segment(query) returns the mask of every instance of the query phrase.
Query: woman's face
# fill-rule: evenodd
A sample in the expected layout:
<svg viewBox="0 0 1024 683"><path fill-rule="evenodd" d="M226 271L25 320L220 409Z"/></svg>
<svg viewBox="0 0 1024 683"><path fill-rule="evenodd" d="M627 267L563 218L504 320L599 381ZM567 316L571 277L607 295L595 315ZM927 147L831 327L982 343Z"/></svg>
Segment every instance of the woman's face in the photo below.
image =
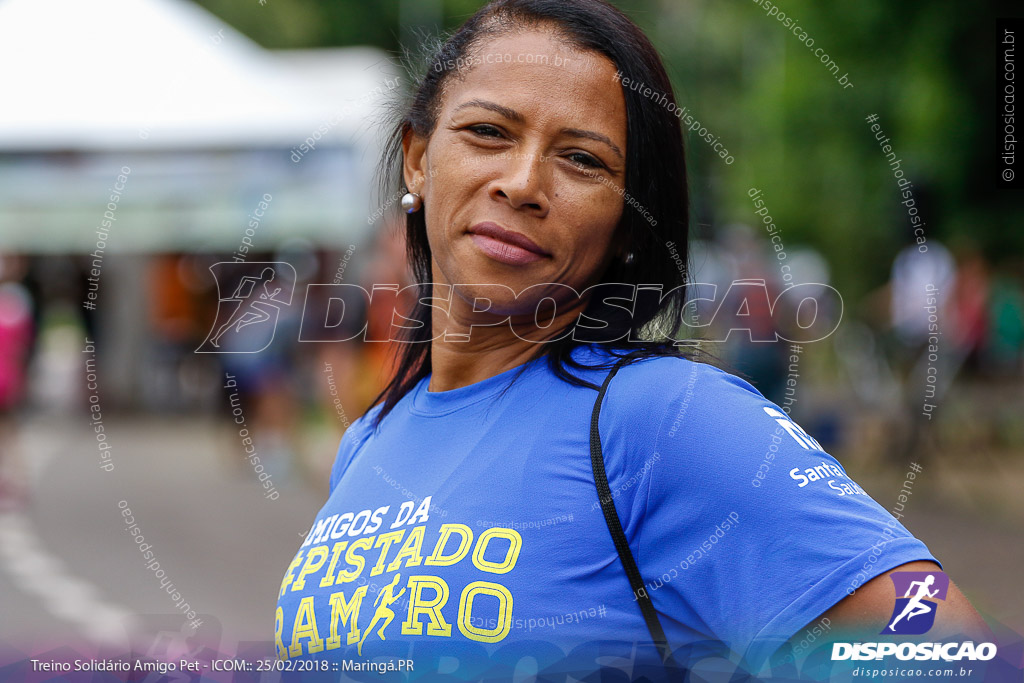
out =
<svg viewBox="0 0 1024 683"><path fill-rule="evenodd" d="M598 278L618 250L615 230L623 209L627 121L624 99L612 61L597 53L572 50L553 33L540 29L496 38L483 43L470 57L473 61L448 79L434 132L427 141L410 134L405 141L405 180L408 187L422 195L429 243L432 251L434 283L457 284L456 294L469 303L478 295L492 300L491 311L505 315L532 315L547 288L537 287L518 299L486 284L503 284L516 294L539 283L562 283L581 293ZM562 288L552 295L561 303L569 303Z"/></svg>

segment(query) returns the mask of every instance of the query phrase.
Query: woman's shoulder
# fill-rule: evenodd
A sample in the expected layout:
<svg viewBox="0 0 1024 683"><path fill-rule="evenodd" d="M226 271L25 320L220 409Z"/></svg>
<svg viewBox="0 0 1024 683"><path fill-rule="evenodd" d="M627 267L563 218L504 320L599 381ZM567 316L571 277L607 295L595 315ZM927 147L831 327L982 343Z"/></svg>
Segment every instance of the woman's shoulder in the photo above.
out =
<svg viewBox="0 0 1024 683"><path fill-rule="evenodd" d="M374 429L376 417L383 407L382 401L371 407L361 416L351 422L343 433L332 468L329 483L332 492L336 484L350 464L359 450L371 435Z"/></svg>
<svg viewBox="0 0 1024 683"><path fill-rule="evenodd" d="M376 427L377 417L383 408L384 402L379 402L369 408L359 417L352 421L346 430L343 438L348 437L354 449L358 449L374 432Z"/></svg>
<svg viewBox="0 0 1024 683"><path fill-rule="evenodd" d="M718 407L764 404L769 403L760 392L744 379L699 358L691 357L680 352L676 355L656 355L644 356L621 367L610 383L607 392L610 400L614 395L622 407L631 409L627 413L651 414L662 411L673 404L697 402ZM606 351L591 351L591 358L615 359ZM594 379L600 384L609 371L605 370L594 374Z"/></svg>
<svg viewBox="0 0 1024 683"><path fill-rule="evenodd" d="M771 439L777 430L802 432L777 405L766 398L746 380L711 364L680 355L646 357L621 367L610 383L602 404L600 420L601 432L610 439L620 438L627 447L644 451L657 450L664 455L688 459L698 453L719 460L741 461ZM815 452L819 450L816 442L807 437L806 442ZM594 379L599 386L606 375L606 371Z"/></svg>

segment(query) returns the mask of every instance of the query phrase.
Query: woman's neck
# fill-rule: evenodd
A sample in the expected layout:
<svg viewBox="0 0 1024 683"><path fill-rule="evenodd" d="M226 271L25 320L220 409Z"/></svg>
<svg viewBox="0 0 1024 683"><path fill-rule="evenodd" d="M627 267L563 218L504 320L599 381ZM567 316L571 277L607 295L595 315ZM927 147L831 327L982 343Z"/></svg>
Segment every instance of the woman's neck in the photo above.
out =
<svg viewBox="0 0 1024 683"><path fill-rule="evenodd" d="M432 315L431 374L428 390L434 392L446 391L473 384L526 363L538 352L539 345L552 340L577 319L585 306L581 304L558 311L553 320L542 313L509 317L503 323L500 316L482 317L471 310L460 297L454 295L449 313L435 308ZM537 325L537 319L551 322L542 328Z"/></svg>

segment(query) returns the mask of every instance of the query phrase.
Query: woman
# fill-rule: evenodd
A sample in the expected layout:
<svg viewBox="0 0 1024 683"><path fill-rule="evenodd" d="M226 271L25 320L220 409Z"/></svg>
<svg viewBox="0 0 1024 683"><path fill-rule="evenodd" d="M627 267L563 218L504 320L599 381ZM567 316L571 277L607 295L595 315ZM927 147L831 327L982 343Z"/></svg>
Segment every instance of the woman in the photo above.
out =
<svg viewBox="0 0 1024 683"><path fill-rule="evenodd" d="M508 679L534 665L549 678L619 666L631 677L670 678L663 665L686 668L712 653L756 673L779 646L822 619L832 630L866 624L873 641L889 622L895 600L891 570L941 573L929 550L851 481L835 460L749 384L718 369L680 357L671 341L643 341L680 314L683 278L664 243L686 245L688 208L682 136L667 74L650 42L622 13L600 0L497 0L477 12L438 50L400 123L384 167L401 171L410 264L422 290L408 321L398 372L374 406L344 434L330 479L331 494L282 580L275 623L278 658L326 660L342 672L385 666L456 680ZM951 583L934 628L985 638L985 624Z"/></svg>

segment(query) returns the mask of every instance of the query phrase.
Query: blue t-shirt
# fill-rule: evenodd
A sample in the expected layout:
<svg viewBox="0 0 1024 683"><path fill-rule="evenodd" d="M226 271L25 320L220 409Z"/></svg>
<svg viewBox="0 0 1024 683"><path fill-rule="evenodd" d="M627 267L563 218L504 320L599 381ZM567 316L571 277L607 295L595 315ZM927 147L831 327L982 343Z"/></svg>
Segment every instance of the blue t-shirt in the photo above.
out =
<svg viewBox="0 0 1024 683"><path fill-rule="evenodd" d="M373 429L378 406L353 423L343 436L330 478L331 492L282 581L274 625L279 659L329 659L336 674L358 680L382 680L369 661L414 680L510 679L514 671L568 672L580 678L591 669L619 667L634 681L642 670L658 681L659 660L601 511L589 457L590 420L597 391L562 381L543 359L531 362L508 389L516 368L452 391L429 392L427 376ZM934 559L928 549L846 475L845 469L782 411L743 380L711 366L676 357L658 357L624 366L608 386L599 425L610 491L624 532L679 664L719 652L756 673L774 649L870 578L907 562ZM602 348L589 345L574 350L575 357L590 366L610 360ZM573 371L599 387L608 370Z"/></svg>

